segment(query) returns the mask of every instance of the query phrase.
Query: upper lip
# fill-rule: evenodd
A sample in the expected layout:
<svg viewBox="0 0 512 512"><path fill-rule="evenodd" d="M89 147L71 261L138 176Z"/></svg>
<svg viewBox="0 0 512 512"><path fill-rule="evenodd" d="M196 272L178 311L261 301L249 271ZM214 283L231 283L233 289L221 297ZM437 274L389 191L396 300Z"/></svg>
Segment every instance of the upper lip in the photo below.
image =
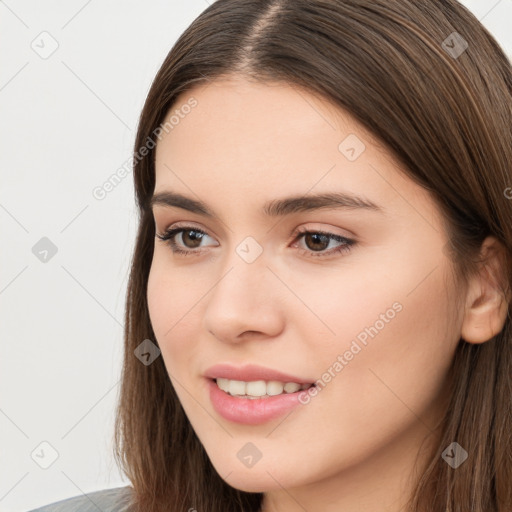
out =
<svg viewBox="0 0 512 512"><path fill-rule="evenodd" d="M284 373L280 371L265 367L251 364L237 367L226 363L221 364L217 364L208 368L204 373L205 377L213 379L220 378L225 378L231 380L236 380L248 382L261 380L268 381L277 381L285 383L292 382L300 384L312 384L313 381L296 376Z"/></svg>

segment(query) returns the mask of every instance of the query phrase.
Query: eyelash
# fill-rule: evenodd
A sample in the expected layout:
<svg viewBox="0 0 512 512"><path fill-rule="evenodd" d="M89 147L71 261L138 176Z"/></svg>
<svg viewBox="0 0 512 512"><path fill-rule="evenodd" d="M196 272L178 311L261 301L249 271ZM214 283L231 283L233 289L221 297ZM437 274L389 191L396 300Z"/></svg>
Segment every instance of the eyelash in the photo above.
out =
<svg viewBox="0 0 512 512"><path fill-rule="evenodd" d="M317 234L326 236L331 239L344 244L328 251L323 251L317 252L306 249L299 249L302 253L312 257L326 257L335 254L349 252L352 246L356 244L355 240L331 233L322 231L301 229L296 232L294 240L295 241L308 234ZM188 231L193 231L202 235L209 235L201 230L192 226L185 226L183 227L177 227L166 231L162 234L156 234L156 237L170 246L173 253L188 256L193 254L200 255L202 251L198 250L184 250L178 247L174 239L177 234Z"/></svg>

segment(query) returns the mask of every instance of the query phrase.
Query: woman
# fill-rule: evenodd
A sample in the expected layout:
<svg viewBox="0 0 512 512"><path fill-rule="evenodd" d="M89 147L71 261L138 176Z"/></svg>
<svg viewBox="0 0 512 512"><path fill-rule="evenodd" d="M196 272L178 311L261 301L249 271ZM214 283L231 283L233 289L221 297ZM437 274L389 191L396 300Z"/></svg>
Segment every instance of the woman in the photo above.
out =
<svg viewBox="0 0 512 512"><path fill-rule="evenodd" d="M495 40L470 12L454 0L439 2L423 0L217 0L193 22L174 46L156 76L141 115L135 147L134 176L140 220L127 295L124 368L116 428L117 458L133 486L89 496L101 510L174 511L344 511L512 511L512 344L510 324L512 225L512 66ZM82 496L41 510L78 510L91 501Z"/></svg>

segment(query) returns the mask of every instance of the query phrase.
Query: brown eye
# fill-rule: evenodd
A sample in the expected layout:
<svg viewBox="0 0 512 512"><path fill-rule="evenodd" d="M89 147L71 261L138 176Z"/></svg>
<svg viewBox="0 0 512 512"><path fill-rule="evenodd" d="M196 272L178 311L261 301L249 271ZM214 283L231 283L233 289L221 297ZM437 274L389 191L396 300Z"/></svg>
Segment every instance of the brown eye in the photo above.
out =
<svg viewBox="0 0 512 512"><path fill-rule="evenodd" d="M184 244L187 248L191 248L193 249L199 247L202 239L205 234L197 230L187 230L181 230L181 238ZM190 236L191 232L193 234Z"/></svg>
<svg viewBox="0 0 512 512"><path fill-rule="evenodd" d="M327 235L319 233L305 233L304 239L306 246L310 249L314 251L320 251L324 250L328 247L330 239Z"/></svg>
<svg viewBox="0 0 512 512"><path fill-rule="evenodd" d="M296 240L304 239L304 244L307 249L301 249L302 252L308 256L319 257L325 257L330 256L336 253L341 253L350 251L352 246L356 244L355 240L331 233L319 231L311 231L303 230L298 233ZM340 245L329 250L325 250L329 247L331 241L338 242Z"/></svg>
<svg viewBox="0 0 512 512"><path fill-rule="evenodd" d="M175 253L184 255L195 254L199 254L202 252L194 249L200 248L200 244L204 237L208 235L204 232L196 228L190 227L179 227L167 231L163 234L156 234L156 237L170 245L172 252ZM182 241L178 244L175 240L176 235L181 234Z"/></svg>
<svg viewBox="0 0 512 512"><path fill-rule="evenodd" d="M331 256L337 253L349 252L352 246L356 244L355 240L331 233L319 231L309 231L305 230L299 232L296 237L296 241L304 238L306 249L300 248L301 252L307 256L320 257L326 257ZM209 237L209 235L203 231L190 226L188 227L179 227L165 231L163 234L156 234L156 237L168 244L170 246L173 253L183 255L200 255L204 252L201 250L201 243L205 237ZM336 247L326 250L333 241L341 244ZM174 240L178 234L181 234L181 241Z"/></svg>

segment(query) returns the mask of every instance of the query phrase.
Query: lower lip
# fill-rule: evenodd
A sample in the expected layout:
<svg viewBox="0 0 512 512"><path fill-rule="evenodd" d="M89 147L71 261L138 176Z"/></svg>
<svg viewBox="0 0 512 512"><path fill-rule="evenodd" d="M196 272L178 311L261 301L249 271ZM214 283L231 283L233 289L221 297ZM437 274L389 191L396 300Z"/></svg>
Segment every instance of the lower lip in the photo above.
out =
<svg viewBox="0 0 512 512"><path fill-rule="evenodd" d="M277 418L296 407L303 404L299 400L300 392L304 393L304 390L292 393L288 393L257 399L241 398L232 396L220 389L212 379L208 379L208 382L210 399L216 412L226 419L233 422L250 425L254 425L261 424L273 419Z"/></svg>

